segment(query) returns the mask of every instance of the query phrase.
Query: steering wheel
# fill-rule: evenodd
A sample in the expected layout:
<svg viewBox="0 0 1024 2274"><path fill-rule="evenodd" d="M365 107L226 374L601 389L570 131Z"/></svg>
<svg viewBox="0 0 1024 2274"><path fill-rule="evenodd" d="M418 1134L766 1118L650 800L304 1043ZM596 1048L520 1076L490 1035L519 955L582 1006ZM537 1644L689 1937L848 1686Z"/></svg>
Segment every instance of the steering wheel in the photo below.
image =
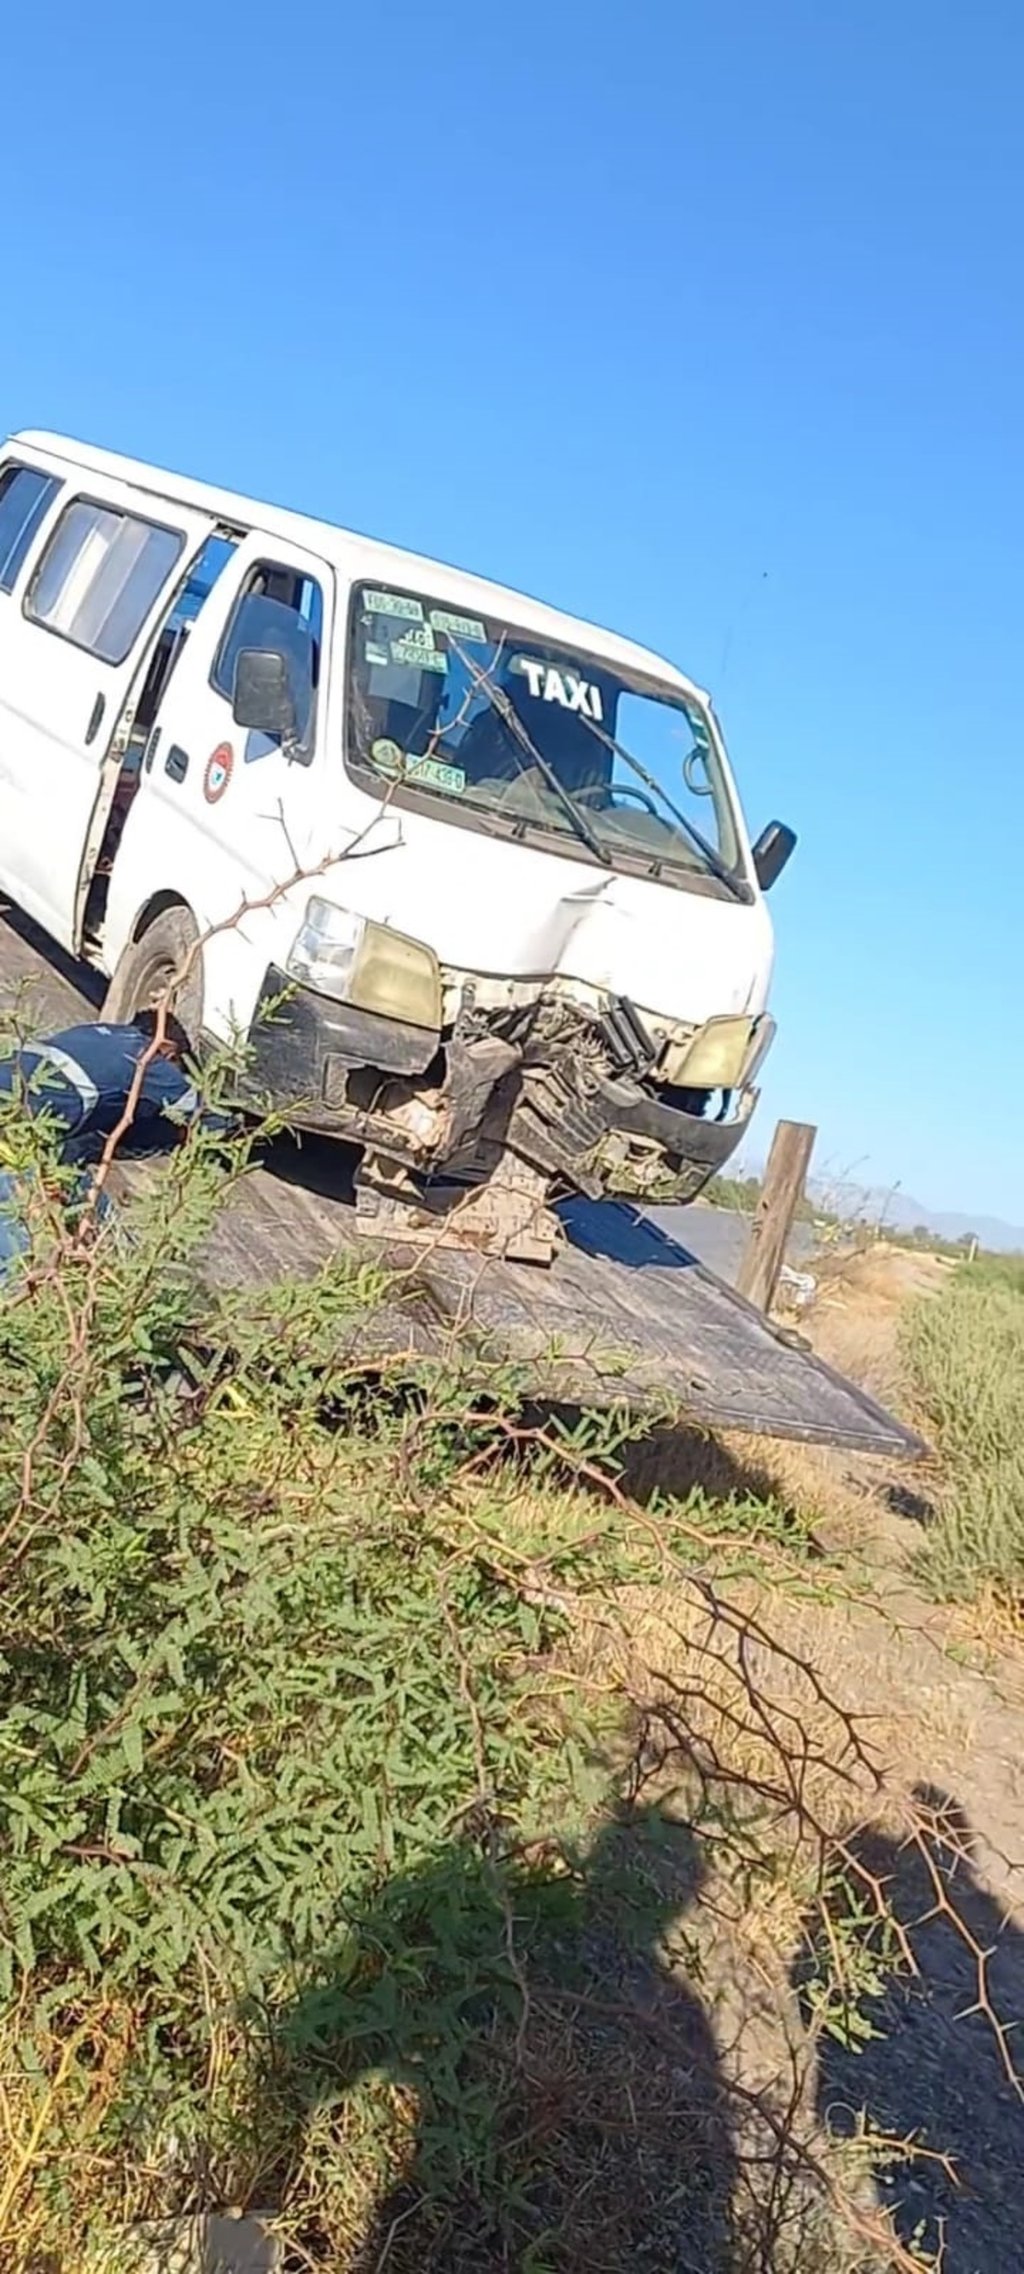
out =
<svg viewBox="0 0 1024 2274"><path fill-rule="evenodd" d="M656 819L662 818L656 803L646 790L639 786L629 783L614 783L611 794L615 801L631 797ZM572 795L577 802L584 805L593 804L599 799L607 796L608 784L591 784L572 791Z"/></svg>

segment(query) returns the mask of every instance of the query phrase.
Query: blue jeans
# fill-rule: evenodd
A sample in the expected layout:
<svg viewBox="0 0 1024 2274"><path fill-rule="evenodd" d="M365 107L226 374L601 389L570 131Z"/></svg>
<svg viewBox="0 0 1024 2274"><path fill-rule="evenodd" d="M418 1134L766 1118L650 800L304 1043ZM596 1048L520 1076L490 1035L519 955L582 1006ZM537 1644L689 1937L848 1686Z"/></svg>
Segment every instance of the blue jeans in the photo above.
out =
<svg viewBox="0 0 1024 2274"><path fill-rule="evenodd" d="M29 1180L15 1171L0 1169L0 1284L12 1277L18 1262L31 1248L31 1236L23 1205L23 1198L27 1198ZM71 1213L85 1204L91 1190L91 1180L83 1173L65 1195L65 1204ZM112 1215L111 1205L105 1193L100 1193L96 1210L97 1220L102 1223Z"/></svg>

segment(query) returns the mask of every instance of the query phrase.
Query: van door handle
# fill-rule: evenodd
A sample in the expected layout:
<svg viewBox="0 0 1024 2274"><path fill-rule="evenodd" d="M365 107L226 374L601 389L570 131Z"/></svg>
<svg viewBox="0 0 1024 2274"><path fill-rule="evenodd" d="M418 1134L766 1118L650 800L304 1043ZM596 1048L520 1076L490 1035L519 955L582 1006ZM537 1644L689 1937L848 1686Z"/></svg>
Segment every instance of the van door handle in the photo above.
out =
<svg viewBox="0 0 1024 2274"><path fill-rule="evenodd" d="M185 779L189 764L189 754L176 744L172 744L167 753L164 765L164 771L174 782L181 783Z"/></svg>
<svg viewBox="0 0 1024 2274"><path fill-rule="evenodd" d="M85 734L85 743L87 747L93 742L101 724L105 709L105 698L101 692L96 695Z"/></svg>

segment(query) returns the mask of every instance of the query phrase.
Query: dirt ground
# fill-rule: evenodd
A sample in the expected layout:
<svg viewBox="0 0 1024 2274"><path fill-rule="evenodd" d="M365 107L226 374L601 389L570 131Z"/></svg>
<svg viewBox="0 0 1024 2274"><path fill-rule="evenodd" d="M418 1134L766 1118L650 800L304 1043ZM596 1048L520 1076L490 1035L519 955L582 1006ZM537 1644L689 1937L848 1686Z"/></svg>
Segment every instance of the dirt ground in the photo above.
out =
<svg viewBox="0 0 1024 2274"><path fill-rule="evenodd" d="M851 2140L865 2131L897 2143L913 2138L921 2152L912 2163L863 2147L854 2159L871 2202L887 2205L898 2242L950 2274L1020 2274L1024 2266L1024 2099L1010 2075L1024 2008L1024 1648L983 1618L933 1603L916 1580L912 1564L942 1484L937 1464L926 1460L904 1470L865 1457L780 1444L676 1438L640 1448L627 1482L640 1495L700 1482L714 1495L766 1495L811 1519L825 1585L766 1591L758 1607L776 1640L813 1663L833 1699L861 1720L894 1802L881 1830L854 1831L862 1801L852 1794L849 1821L837 1827L885 1890L918 1967L863 2006L877 2033L854 2051L819 2032L809 2067L800 1986L800 1917L769 1920L765 1948L743 1949L758 1921L748 1898L740 1936L726 1927L702 1957L703 1978L725 2064L746 2088L784 2090L790 2046L804 2075L803 2107L829 2139ZM939 1292L950 1267L939 1259L882 1245L821 1271L815 1303L794 1322L823 1356L915 1423L899 1359L899 1324L906 1305ZM636 1607L638 1649L666 1663L677 1604L669 1591ZM932 1836L909 1844L898 1813L902 1795L934 1825ZM797 2256L797 2266L848 2266L837 2245L835 2257ZM756 2262L768 2274L793 2261L771 2253ZM881 2263L868 2252L856 2267Z"/></svg>
<svg viewBox="0 0 1024 2274"><path fill-rule="evenodd" d="M862 2110L872 2128L896 2140L914 2134L922 2145L954 2159L957 2181L935 2160L886 2171L876 2158L875 2181L904 2245L941 2252L942 2274L1012 2274L1024 2267L1024 2104L1006 2069L1016 2050L1013 2036L1002 2042L984 2003L1017 2035L1024 2017L1024 1650L930 1601L914 1581L911 1558L930 1516L938 1475L927 1462L903 1473L847 1456L775 1447L760 1454L779 1491L820 1511L820 1542L842 1563L863 1565L866 1584L827 1608L816 1602L786 1615L786 1639L809 1649L831 1690L852 1708L876 1715L878 1739L894 1786L926 1796L950 1831L931 1842L929 1855L881 1835L860 1842L863 1859L889 1883L896 1910L910 1931L920 1977L877 2001L878 2036L856 2053L819 2040L817 2112L833 2134L850 2135ZM820 1353L899 1410L908 1404L898 1357L898 1325L905 1304L939 1291L950 1267L938 1259L881 1247L825 1274L802 1327ZM955 1930L941 1907L948 1897L967 1932Z"/></svg>

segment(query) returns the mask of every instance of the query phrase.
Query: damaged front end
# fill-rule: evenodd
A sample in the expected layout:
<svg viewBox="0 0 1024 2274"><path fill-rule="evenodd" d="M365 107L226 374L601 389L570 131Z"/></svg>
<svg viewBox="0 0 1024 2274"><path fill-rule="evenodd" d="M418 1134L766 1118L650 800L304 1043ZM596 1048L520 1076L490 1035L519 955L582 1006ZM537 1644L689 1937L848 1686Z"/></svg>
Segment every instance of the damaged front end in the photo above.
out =
<svg viewBox="0 0 1024 2274"><path fill-rule="evenodd" d="M437 1024L429 1027L321 995L272 968L265 979L261 1003L274 1007L252 1029L250 1082L290 1112L298 1125L349 1140L362 1148L356 1200L365 1229L395 1237L442 1236L462 1245L549 1260L559 1233L550 1205L565 1194L629 1190L692 1199L729 1158L741 1140L756 1101L755 1078L775 1031L770 1017L729 1016L692 1028L643 1015L626 999L552 980L539 988L438 972Z"/></svg>
<svg viewBox="0 0 1024 2274"><path fill-rule="evenodd" d="M748 1073L761 1063L771 1039L771 1021L715 1020L681 1039L656 1035L626 997L586 1006L552 990L527 1007L485 1011L464 1004L447 1049L447 1087L457 1116L451 1161L488 1174L497 1148L508 1148L547 1179L554 1193L578 1191L592 1197L627 1183L632 1191L670 1183L677 1198L689 1201L729 1158L742 1136L757 1096ZM460 1128L459 1093L499 1047L511 1056L478 1113L474 1086L471 1128Z"/></svg>

